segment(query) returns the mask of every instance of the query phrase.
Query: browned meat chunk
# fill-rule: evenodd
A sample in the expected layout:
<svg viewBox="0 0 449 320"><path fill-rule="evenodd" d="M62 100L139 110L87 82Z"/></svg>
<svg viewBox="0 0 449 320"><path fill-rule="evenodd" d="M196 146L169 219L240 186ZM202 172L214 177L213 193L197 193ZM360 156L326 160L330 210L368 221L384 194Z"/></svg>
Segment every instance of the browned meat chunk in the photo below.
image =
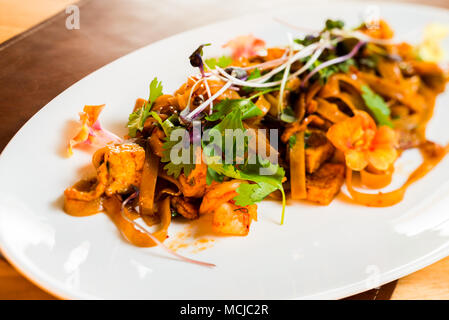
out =
<svg viewBox="0 0 449 320"><path fill-rule="evenodd" d="M224 234L245 236L249 233L250 225L252 221L257 214L257 205L250 205L245 207L241 207L236 205L229 202L227 202L220 205L215 211L213 216L212 227L215 232Z"/></svg>
<svg viewBox="0 0 449 320"><path fill-rule="evenodd" d="M344 171L345 169L343 164L338 164L326 163L321 166L321 168L312 174L308 174L306 178L307 199L314 202L324 205L328 205L338 193L344 181Z"/></svg>
<svg viewBox="0 0 449 320"><path fill-rule="evenodd" d="M398 135L398 140L399 148L404 150L417 147L419 146L421 142L419 137L415 130L411 130L397 129L396 131Z"/></svg>
<svg viewBox="0 0 449 320"><path fill-rule="evenodd" d="M104 147L107 150L104 154L104 161L108 169L109 175L107 185L105 192L107 195L111 195L115 193L123 193L130 190L131 185L137 186L140 185L141 174L145 157L145 152L143 148L136 144L132 143L125 143L123 144Z"/></svg>
<svg viewBox="0 0 449 320"><path fill-rule="evenodd" d="M88 201L98 198L104 193L109 196L118 193L125 193L131 190L131 186L139 186L141 179L143 165L145 157L145 152L143 148L136 144L132 143L124 143L122 144L109 145L96 151L92 160L94 166L97 172L97 176L95 180L95 185L91 186L91 190L79 190L76 185L65 190L65 196L70 199L74 199Z"/></svg>
<svg viewBox="0 0 449 320"><path fill-rule="evenodd" d="M194 204L192 200L188 198L180 197L172 197L171 199L171 203L172 207L176 210L176 212L180 214L187 219L192 219L190 220L196 219L199 217L199 213L198 206Z"/></svg>
<svg viewBox="0 0 449 320"><path fill-rule="evenodd" d="M196 164L195 168L186 178L184 174L179 175L179 182L181 186L181 190L184 196L189 197L194 197L196 198L203 197L206 191L207 184L206 182L207 170L207 166L204 162L200 164Z"/></svg>
<svg viewBox="0 0 449 320"><path fill-rule="evenodd" d="M327 138L324 132L316 130L310 132L310 136L306 140L305 159L306 165L306 169L308 173L313 173L320 168L321 164L331 158L334 152L334 147Z"/></svg>

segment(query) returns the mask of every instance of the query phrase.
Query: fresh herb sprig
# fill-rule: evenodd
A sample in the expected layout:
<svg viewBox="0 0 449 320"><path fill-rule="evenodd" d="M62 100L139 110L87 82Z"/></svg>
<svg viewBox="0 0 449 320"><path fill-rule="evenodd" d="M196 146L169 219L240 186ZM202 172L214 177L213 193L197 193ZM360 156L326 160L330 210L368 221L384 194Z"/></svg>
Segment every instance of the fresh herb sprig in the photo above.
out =
<svg viewBox="0 0 449 320"><path fill-rule="evenodd" d="M131 137L136 137L137 132L143 130L144 124L146 120L150 115L152 107L155 101L158 97L162 95L163 88L162 83L157 80L155 77L151 82L149 88L150 92L148 101L142 107L138 109L134 112L130 114L127 126L129 131L128 135Z"/></svg>
<svg viewBox="0 0 449 320"><path fill-rule="evenodd" d="M222 56L218 58L209 58L204 61L208 68L215 69L216 67L225 68L232 64L232 58L228 56Z"/></svg>

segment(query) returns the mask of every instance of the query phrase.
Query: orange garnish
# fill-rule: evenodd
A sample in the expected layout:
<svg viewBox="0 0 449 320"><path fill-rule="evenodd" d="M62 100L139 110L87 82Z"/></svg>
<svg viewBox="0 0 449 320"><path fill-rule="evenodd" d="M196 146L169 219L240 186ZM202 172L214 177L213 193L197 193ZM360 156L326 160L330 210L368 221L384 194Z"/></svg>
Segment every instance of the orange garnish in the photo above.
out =
<svg viewBox="0 0 449 320"><path fill-rule="evenodd" d="M240 58L247 58L256 55L257 52L265 47L265 41L257 38L251 34L249 35L245 35L239 36L233 39L226 43L223 47L229 47L232 51L232 57L236 60Z"/></svg>
<svg viewBox="0 0 449 320"><path fill-rule="evenodd" d="M345 154L346 165L352 170L361 171L369 164L378 170L382 171L387 170L397 157L397 152L396 148L397 140L396 134L394 130L387 126L381 126L377 128L375 123L369 114L363 111L358 111L355 116L341 122L334 124L328 131L327 136L334 146Z"/></svg>
<svg viewBox="0 0 449 320"><path fill-rule="evenodd" d="M79 114L81 125L79 131L75 137L69 140L67 151L69 156L73 155L73 148L81 144L85 143L90 144L94 143L97 145L104 144L111 141L120 142L122 139L110 132L102 128L98 119L99 115L105 106L104 104L102 105L87 105L83 108L83 112L80 112Z"/></svg>

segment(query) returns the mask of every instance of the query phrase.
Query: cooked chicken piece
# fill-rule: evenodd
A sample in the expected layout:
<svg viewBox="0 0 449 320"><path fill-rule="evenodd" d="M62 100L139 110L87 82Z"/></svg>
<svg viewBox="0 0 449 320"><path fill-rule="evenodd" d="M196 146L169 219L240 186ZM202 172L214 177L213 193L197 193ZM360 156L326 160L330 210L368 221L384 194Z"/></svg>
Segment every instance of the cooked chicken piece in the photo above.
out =
<svg viewBox="0 0 449 320"><path fill-rule="evenodd" d="M215 210L212 223L213 230L218 233L221 233L231 235L235 235L246 236L249 232L250 225L254 217L257 213L257 205L252 205L244 207L241 207L229 202L227 202L222 204Z"/></svg>
<svg viewBox="0 0 449 320"><path fill-rule="evenodd" d="M115 193L124 193L129 191L132 185L136 186L140 185L142 170L145 157L145 152L143 148L136 144L132 143L122 143L124 144L109 145L97 151L94 155L92 161L97 170L96 184L90 191L84 190L80 190L76 185L65 190L65 195L67 198L88 201L97 198L105 193L109 196Z"/></svg>
<svg viewBox="0 0 449 320"><path fill-rule="evenodd" d="M312 174L308 174L306 178L307 200L313 201L323 205L328 205L338 193L344 181L344 172L345 168L343 164L324 163L321 168Z"/></svg>
<svg viewBox="0 0 449 320"><path fill-rule="evenodd" d="M314 173L321 165L323 163L332 157L335 149L331 143L327 138L324 132L317 130L313 130L308 138L306 138L305 160L306 164L306 169L308 173Z"/></svg>
<svg viewBox="0 0 449 320"><path fill-rule="evenodd" d="M108 177L107 186L104 192L109 196L116 193L124 193L129 191L132 185L139 186L141 178L142 170L145 157L145 152L143 148L136 144L132 143L125 143L123 144L113 145L105 147L103 159L104 163L103 163L108 169Z"/></svg>
<svg viewBox="0 0 449 320"><path fill-rule="evenodd" d="M246 181L236 180L232 180L221 183L215 183L208 187L200 207L200 214L206 214L213 213L213 220L212 225L215 232L233 235L247 235L252 219L257 220L257 206L253 205L242 207L235 204L233 198L238 195L237 188L243 183L247 183Z"/></svg>
<svg viewBox="0 0 449 320"><path fill-rule="evenodd" d="M241 183L247 183L240 180L231 180L226 182L218 183L214 183L207 187L207 191L203 198L200 208L200 214L204 214L211 213L218 209L221 204L231 201L234 197L238 195L237 190Z"/></svg>
<svg viewBox="0 0 449 320"><path fill-rule="evenodd" d="M191 171L191 172L187 178L183 173L179 177L179 181L181 186L181 190L184 196L189 197L193 197L197 198L201 197L205 194L207 185L206 181L207 171L207 166L204 162L200 164L196 164L195 169Z"/></svg>
<svg viewBox="0 0 449 320"><path fill-rule="evenodd" d="M199 213L197 205L195 205L191 199L182 197L172 197L171 199L171 203L172 207L176 210L176 212L180 214L187 219L196 219L199 217Z"/></svg>

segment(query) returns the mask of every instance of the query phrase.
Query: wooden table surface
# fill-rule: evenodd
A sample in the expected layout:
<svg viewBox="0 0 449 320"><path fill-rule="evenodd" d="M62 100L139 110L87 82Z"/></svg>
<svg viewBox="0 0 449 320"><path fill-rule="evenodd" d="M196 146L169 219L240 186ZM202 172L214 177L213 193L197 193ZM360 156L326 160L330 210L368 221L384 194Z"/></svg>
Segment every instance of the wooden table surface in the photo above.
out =
<svg viewBox="0 0 449 320"><path fill-rule="evenodd" d="M19 1L15 0L0 0L0 43L1 43L27 30L33 26L45 20L60 11L64 10L66 6L77 1L71 0L23 0ZM449 299L449 256L447 258L399 280L395 290L391 299ZM5 260L0 255L0 299L55 299L54 297L39 288L30 282L20 274ZM405 2L420 3L449 8L449 0L406 0Z"/></svg>

